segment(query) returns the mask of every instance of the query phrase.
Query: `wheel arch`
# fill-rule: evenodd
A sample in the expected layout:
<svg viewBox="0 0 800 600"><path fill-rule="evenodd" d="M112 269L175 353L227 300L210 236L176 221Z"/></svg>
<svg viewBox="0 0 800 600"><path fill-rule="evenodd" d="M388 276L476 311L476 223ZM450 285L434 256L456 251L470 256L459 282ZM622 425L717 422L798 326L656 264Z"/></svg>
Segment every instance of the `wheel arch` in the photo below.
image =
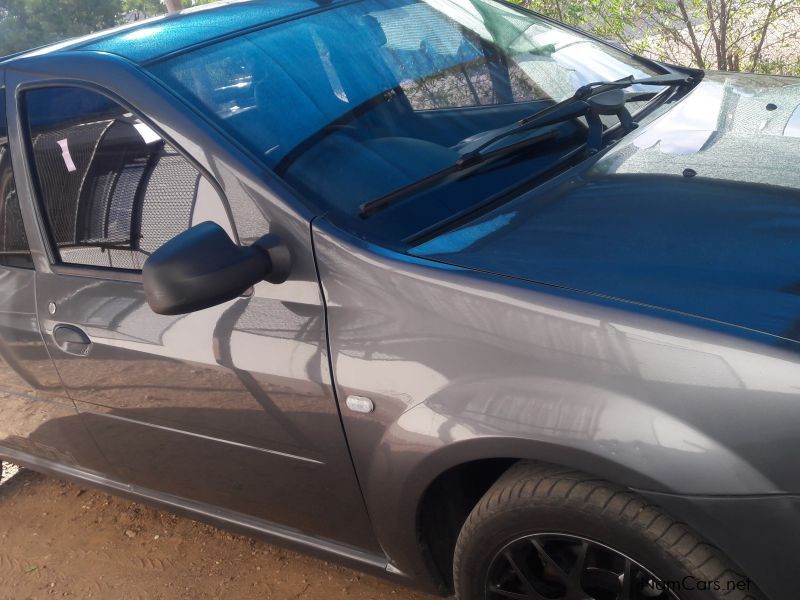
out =
<svg viewBox="0 0 800 600"><path fill-rule="evenodd" d="M622 485L658 489L664 489L659 483L646 475L592 454L565 446L544 443L522 438L487 437L473 439L441 448L429 457L430 464L420 466L420 471L411 477L420 484L422 491L418 493L414 510L414 528L421 555L430 573L446 593L452 593L452 557L458 535L468 515L490 487L514 464L523 461L546 463L583 471Z"/></svg>
<svg viewBox="0 0 800 600"><path fill-rule="evenodd" d="M436 582L443 593L451 590L451 548L466 517L483 494L509 466L520 461L540 462L578 470L627 488L667 494L686 493L680 486L687 481L686 460L697 462L688 477L701 470L716 469L726 494L735 489L740 494L749 486L764 489L772 484L741 458L676 418L662 413L653 416L664 420L663 426L705 441L708 451L703 454L677 457L669 451L662 461L637 461L638 454L631 448L624 452L614 450L614 445L598 440L584 441L566 438L541 439L530 433L503 434L480 423L461 423L470 433L459 439L443 441L441 435L427 440L426 448L408 454L401 464L392 464L392 478L382 477L373 469L372 482L383 482L379 501L370 503L383 508L375 523L380 539L392 563L407 573ZM408 410L387 433L381 444L385 449L397 442L395 427L399 426L407 435L412 412L416 431L442 431L432 423L441 423L442 415L427 402ZM387 456L392 452L377 452L377 456ZM387 514L392 524L384 527ZM413 539L407 532L413 530Z"/></svg>

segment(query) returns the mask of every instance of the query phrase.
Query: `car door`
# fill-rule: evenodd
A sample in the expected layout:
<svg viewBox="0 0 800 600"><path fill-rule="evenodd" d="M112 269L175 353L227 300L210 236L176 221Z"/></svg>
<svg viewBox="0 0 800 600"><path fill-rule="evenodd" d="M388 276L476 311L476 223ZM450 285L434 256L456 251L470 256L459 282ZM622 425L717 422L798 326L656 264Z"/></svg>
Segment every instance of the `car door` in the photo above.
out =
<svg viewBox="0 0 800 600"><path fill-rule="evenodd" d="M46 464L52 468L58 466L76 467L100 473L108 467L80 422L76 409L63 387L42 340L37 323L35 295L35 269L16 185L15 173L9 145L4 88L0 87L0 448L0 455L20 462Z"/></svg>
<svg viewBox="0 0 800 600"><path fill-rule="evenodd" d="M221 188L189 156L155 130L142 115L94 88L41 84L21 92L18 100L26 117L19 129L27 144L29 173L49 254L49 265L36 280L41 332L60 375L97 444L115 468L116 476L142 493L182 506L214 511L235 522L257 519L370 550L377 550L348 453L331 384L322 304L310 245L293 253L293 277L278 287L262 281L246 295L212 308L179 316L156 315L146 304L139 270L149 255L165 242L195 224L210 220L220 224L236 241L238 225Z"/></svg>

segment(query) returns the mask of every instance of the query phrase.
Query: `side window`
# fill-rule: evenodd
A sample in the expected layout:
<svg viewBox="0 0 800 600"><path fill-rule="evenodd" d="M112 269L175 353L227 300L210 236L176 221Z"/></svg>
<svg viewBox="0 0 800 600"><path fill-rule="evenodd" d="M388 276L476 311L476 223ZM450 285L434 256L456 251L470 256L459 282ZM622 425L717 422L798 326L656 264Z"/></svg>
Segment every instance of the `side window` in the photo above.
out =
<svg viewBox="0 0 800 600"><path fill-rule="evenodd" d="M103 95L83 88L65 87L47 87L24 92L23 98L43 213L60 262L65 264L140 270L147 257L167 241L199 222L212 219L232 233L224 203L208 180L188 161L139 118Z"/></svg>
<svg viewBox="0 0 800 600"><path fill-rule="evenodd" d="M4 90L0 87L0 265L25 268L33 268L28 242L24 229L11 161L8 138L7 122L4 98Z"/></svg>

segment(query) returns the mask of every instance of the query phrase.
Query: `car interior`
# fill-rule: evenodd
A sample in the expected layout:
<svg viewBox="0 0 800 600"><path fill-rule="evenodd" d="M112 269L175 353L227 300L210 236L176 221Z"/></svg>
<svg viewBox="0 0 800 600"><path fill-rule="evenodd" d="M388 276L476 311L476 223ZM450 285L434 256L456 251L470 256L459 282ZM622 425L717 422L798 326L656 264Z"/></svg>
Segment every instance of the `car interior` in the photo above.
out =
<svg viewBox="0 0 800 600"><path fill-rule="evenodd" d="M32 151L44 210L61 263L140 270L148 256L167 241L202 220L215 220L232 235L225 209L217 192L192 164L135 115L104 96L88 89L63 87L32 90L24 94L32 115L48 115L48 119L36 118L31 121Z"/></svg>
<svg viewBox="0 0 800 600"><path fill-rule="evenodd" d="M358 12L354 21L337 11L271 28L268 44L255 34L244 36L247 45L224 53L200 52L195 64L174 75L178 84L196 89L214 89L214 96L202 99L214 108L225 127L237 131L259 128L262 145L254 149L274 170L308 198L330 201L331 190L342 190L336 207L351 213L362 203L385 194L452 164L458 157L458 145L476 133L505 126L554 102L516 65L510 62L493 44L469 32L423 3L412 3L380 11ZM412 30L402 28L404 19L429 25ZM225 64L227 73L236 72L238 77L215 81ZM388 12L404 11L403 19ZM232 71L230 61L237 61L239 68Z"/></svg>

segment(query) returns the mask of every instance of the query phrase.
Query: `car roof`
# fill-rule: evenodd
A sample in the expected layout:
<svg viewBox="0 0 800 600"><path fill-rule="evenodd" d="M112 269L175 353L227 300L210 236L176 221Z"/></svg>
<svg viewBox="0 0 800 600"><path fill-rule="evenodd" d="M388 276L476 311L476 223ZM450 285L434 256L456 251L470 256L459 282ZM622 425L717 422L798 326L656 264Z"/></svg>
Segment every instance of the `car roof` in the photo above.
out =
<svg viewBox="0 0 800 600"><path fill-rule="evenodd" d="M24 51L0 58L1 62L67 51L81 50L113 53L138 63L145 63L190 47L266 25L272 22L319 10L323 7L333 4L338 0L225 0L218 2L194 7L177 12L126 24L118 27Z"/></svg>

